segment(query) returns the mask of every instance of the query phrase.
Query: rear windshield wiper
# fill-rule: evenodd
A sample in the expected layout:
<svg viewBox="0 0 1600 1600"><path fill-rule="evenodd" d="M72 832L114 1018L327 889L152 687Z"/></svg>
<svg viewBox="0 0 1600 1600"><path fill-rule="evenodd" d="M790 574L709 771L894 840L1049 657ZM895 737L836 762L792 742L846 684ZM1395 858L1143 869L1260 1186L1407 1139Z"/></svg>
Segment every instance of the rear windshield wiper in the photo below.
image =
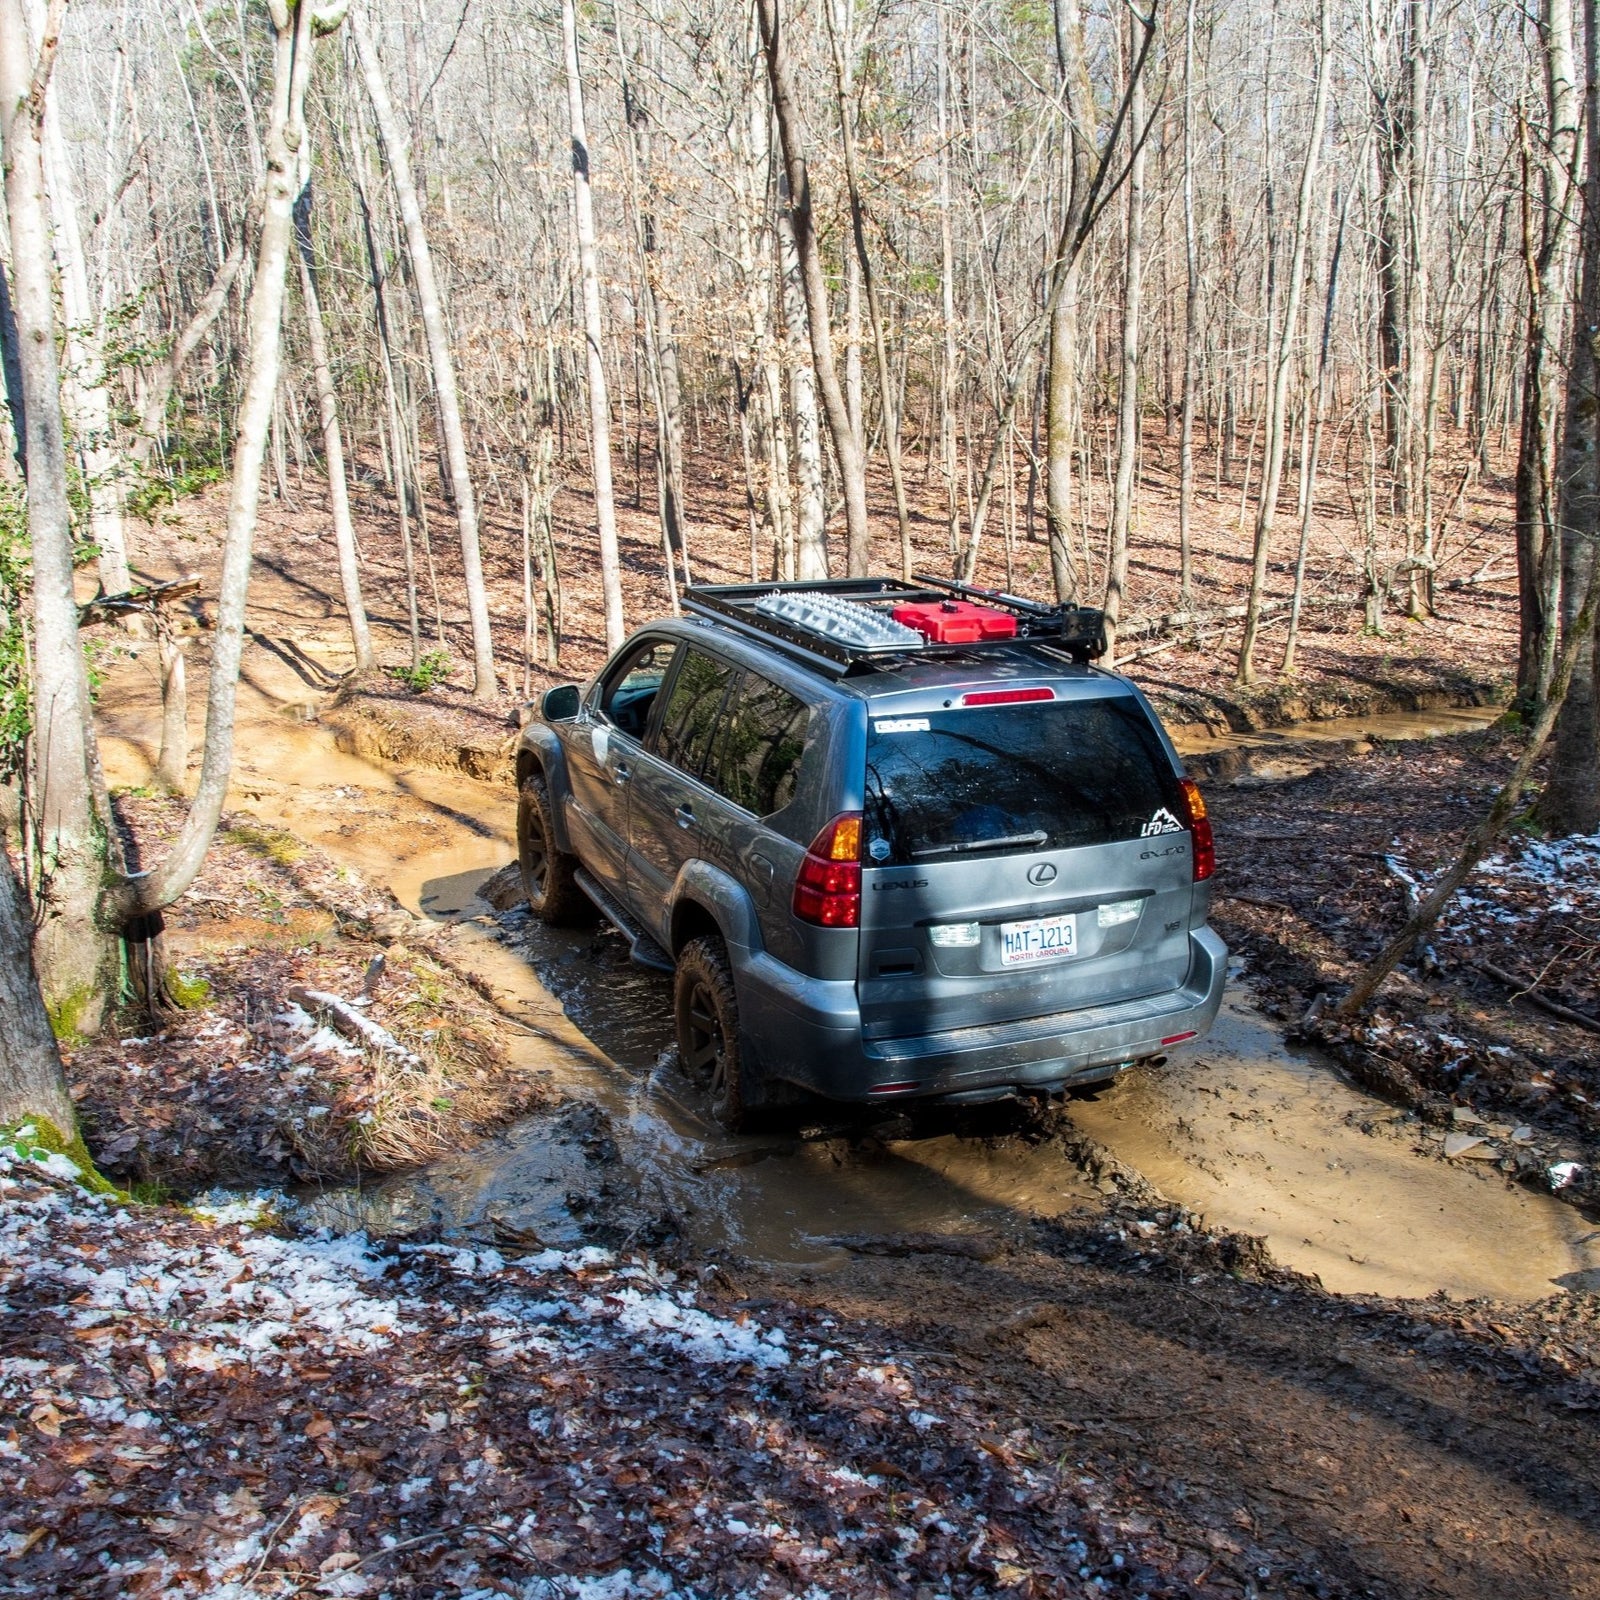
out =
<svg viewBox="0 0 1600 1600"><path fill-rule="evenodd" d="M1029 833L997 837L975 841L926 847L910 852L914 859L938 854L967 852L1027 845L1037 845L1046 842L1048 835L1043 829Z"/></svg>

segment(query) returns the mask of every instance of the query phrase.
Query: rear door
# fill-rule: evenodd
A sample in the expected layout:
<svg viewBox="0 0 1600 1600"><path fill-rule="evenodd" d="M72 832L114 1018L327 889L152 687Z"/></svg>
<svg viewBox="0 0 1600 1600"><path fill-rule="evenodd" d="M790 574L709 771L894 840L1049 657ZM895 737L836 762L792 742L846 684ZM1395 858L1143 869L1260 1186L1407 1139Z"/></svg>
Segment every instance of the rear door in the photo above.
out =
<svg viewBox="0 0 1600 1600"><path fill-rule="evenodd" d="M857 989L868 1036L896 1037L1042 1016L1176 989L1186 977L1192 882L1191 849L1176 774L1147 712L1134 696L1111 685L1111 693L1084 698L1072 686L1057 697L1004 704L945 704L923 715L869 714L865 804L862 929Z"/></svg>
<svg viewBox="0 0 1600 1600"><path fill-rule="evenodd" d="M724 704L740 669L714 654L689 644L665 689L666 699L650 735L648 748L640 751L636 762L629 828L628 904L658 938L664 938L668 898L681 866L691 857L712 855L707 828L714 823L714 794L700 779L722 720Z"/></svg>
<svg viewBox="0 0 1600 1600"><path fill-rule="evenodd" d="M599 687L563 739L572 798L567 817L579 859L615 895L624 889L628 840L630 790L661 687L677 647L675 640L648 636L628 647L605 672Z"/></svg>

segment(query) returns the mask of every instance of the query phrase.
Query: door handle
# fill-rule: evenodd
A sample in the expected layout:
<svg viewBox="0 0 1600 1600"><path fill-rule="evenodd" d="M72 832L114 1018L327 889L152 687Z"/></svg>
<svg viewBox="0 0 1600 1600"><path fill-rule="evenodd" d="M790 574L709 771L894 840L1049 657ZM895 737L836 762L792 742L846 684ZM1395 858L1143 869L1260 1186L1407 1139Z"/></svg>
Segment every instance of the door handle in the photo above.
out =
<svg viewBox="0 0 1600 1600"><path fill-rule="evenodd" d="M631 778L631 769L625 764L619 764L611 770L614 780L618 785L626 784Z"/></svg>
<svg viewBox="0 0 1600 1600"><path fill-rule="evenodd" d="M693 826L696 820L691 806L685 804L676 808L674 812L675 819L681 828L687 829Z"/></svg>

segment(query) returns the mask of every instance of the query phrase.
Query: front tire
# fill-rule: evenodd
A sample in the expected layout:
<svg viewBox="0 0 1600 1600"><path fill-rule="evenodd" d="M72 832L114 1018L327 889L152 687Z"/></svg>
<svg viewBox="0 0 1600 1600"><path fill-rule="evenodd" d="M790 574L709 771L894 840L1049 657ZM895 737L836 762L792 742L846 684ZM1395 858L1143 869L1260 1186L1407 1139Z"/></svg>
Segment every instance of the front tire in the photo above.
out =
<svg viewBox="0 0 1600 1600"><path fill-rule="evenodd" d="M680 1063L688 1078L707 1089L712 1117L728 1132L748 1131L761 1102L759 1082L743 1048L734 978L725 943L716 936L703 936L690 941L678 956L674 981L674 1009Z"/></svg>
<svg viewBox="0 0 1600 1600"><path fill-rule="evenodd" d="M532 913L551 926L570 926L586 920L590 903L576 883L577 858L556 848L552 804L545 778L536 770L524 778L519 788L517 828L519 865L524 893Z"/></svg>

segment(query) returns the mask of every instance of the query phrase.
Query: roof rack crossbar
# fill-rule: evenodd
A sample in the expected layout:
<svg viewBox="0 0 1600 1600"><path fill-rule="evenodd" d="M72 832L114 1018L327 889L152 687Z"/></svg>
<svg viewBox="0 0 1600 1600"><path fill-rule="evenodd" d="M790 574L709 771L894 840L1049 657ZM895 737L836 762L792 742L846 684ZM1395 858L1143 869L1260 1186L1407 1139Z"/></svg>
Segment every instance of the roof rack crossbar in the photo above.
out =
<svg viewBox="0 0 1600 1600"><path fill-rule="evenodd" d="M1017 640L1053 645L1084 663L1104 653L1103 613L1095 609L1050 604L919 573L909 581L886 577L828 579L799 582L696 585L683 590L685 610L780 646L804 664L839 677L853 669L910 657L929 658L970 652L982 644L940 644L910 637L886 614L893 606L963 597L1009 611L1018 618ZM855 602L876 615L859 628L828 629L827 616L839 614L839 601ZM809 618L803 605L780 603L787 597L820 599Z"/></svg>

